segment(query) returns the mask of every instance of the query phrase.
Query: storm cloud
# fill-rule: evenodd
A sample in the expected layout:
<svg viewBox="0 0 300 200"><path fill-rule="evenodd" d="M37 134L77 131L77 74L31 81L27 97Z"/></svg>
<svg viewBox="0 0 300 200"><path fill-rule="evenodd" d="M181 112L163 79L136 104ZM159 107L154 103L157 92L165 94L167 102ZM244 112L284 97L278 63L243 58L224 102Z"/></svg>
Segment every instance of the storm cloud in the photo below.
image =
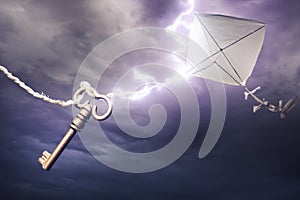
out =
<svg viewBox="0 0 300 200"><path fill-rule="evenodd" d="M62 108L41 101L30 96L0 73L0 131L1 193L3 199L167 199L281 199L300 199L300 165L299 106L290 112L287 119L282 121L277 114L272 114L265 110L252 114L253 101L244 101L243 88L226 86L227 100L227 109L225 125L220 139L211 153L203 159L198 159L198 152L208 126L210 118L209 92L205 88L204 81L195 77L191 78L191 84L197 95L201 112L198 134L188 151L174 163L167 167L158 171L142 174L133 174L116 171L97 161L87 150L76 134L51 171L44 172L37 160L43 149L52 150L66 131L73 116L71 108ZM0 2L0 63L37 91L45 93L51 97L66 100L72 97L73 83L81 64L89 53L101 42L117 33L143 27L165 27L171 24L180 13L188 7L186 1L156 0L129 0L69 1L5 0ZM285 102L292 97L299 95L300 31L300 3L295 0L286 1L282 0L237 0L217 0L211 1L195 0L195 11L222 14L253 19L266 23L266 33L264 45L248 85L254 88L259 85L263 88L257 94L276 104L281 97ZM126 146L126 142L137 142L132 148L142 148L145 143L124 137L119 129L111 125L112 119L101 123L113 140L130 149L130 145ZM148 122L146 107L141 104L137 105L139 109L131 115L143 123ZM112 80L119 76L117 69L110 71ZM171 140L172 134L159 138L163 141ZM129 61L116 63L122 65L135 63ZM179 118L175 116L168 120L178 122ZM177 128L178 124L170 125L169 130ZM179 114L177 109L171 113ZM150 56L143 61L151 60ZM142 63L139 59L135 64Z"/></svg>

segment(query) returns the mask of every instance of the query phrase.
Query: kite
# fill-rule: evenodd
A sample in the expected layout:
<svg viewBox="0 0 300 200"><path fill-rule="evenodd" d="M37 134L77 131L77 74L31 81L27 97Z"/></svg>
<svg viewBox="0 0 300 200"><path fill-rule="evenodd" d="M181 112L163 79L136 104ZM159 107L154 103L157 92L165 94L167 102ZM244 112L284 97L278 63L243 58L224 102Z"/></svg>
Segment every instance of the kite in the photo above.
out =
<svg viewBox="0 0 300 200"><path fill-rule="evenodd" d="M230 16L210 14L201 14L197 13L195 16L190 33L190 39L196 43L206 52L207 56L198 58L197 65L191 67L188 71L189 74L202 78L208 79L226 84L244 87L245 100L247 100L249 95L260 104L253 106L253 111L254 113L264 106L269 110L273 112L280 112L280 116L283 120L286 116L286 113L292 109L297 104L297 96L291 99L284 105L281 99L278 106L271 104L265 99L261 99L255 95L255 92L261 88L260 86L250 91L247 86L247 81L251 75L262 47L265 33L265 24L261 22L253 20L234 17ZM188 53L187 58L198 56L196 50L191 46Z"/></svg>

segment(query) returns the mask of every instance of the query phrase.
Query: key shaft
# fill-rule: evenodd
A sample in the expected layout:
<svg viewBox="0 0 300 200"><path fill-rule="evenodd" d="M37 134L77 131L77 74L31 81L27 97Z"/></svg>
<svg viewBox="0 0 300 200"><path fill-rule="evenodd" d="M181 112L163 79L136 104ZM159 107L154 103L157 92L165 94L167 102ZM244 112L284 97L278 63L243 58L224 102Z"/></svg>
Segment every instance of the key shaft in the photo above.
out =
<svg viewBox="0 0 300 200"><path fill-rule="evenodd" d="M53 165L58 158L69 143L78 130L79 131L84 127L85 123L89 118L91 115L91 110L92 108L90 104L86 104L86 105L82 107L80 111L74 119L73 119L69 129L66 133L65 135L59 143L54 150L52 154L51 154L46 151L43 152L42 155L38 160L38 161L42 166L42 168L46 170L50 170Z"/></svg>

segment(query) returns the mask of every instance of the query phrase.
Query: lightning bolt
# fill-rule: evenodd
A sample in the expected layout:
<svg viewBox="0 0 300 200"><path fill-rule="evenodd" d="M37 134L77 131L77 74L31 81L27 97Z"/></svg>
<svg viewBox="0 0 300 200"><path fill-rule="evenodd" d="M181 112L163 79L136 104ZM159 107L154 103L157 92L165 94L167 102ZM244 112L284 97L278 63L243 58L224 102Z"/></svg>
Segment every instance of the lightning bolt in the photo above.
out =
<svg viewBox="0 0 300 200"><path fill-rule="evenodd" d="M173 31L179 31L184 32L183 30L179 30L180 27L182 27L187 31L187 35L188 34L191 28L193 19L193 14L194 10L195 2L194 0L188 0L187 3L188 9L180 14L172 24L165 28ZM139 100L144 97L151 93L152 90L159 88L159 86L157 85L145 85L144 87L134 93L131 97L132 100ZM143 78L144 81L147 81L147 77L142 77L140 75L140 78ZM184 72L178 72L180 73L187 77L187 74Z"/></svg>
<svg viewBox="0 0 300 200"><path fill-rule="evenodd" d="M193 13L195 4L195 1L193 0L188 0L187 4L189 7L186 11L182 12L176 19L173 24L169 25L166 29L172 30L174 31L178 30L178 28L182 26L183 27L188 30L190 30L192 22L186 22L189 21L184 18L190 17Z"/></svg>
<svg viewBox="0 0 300 200"><path fill-rule="evenodd" d="M167 27L166 28L167 30L178 31L185 34L185 35L189 35L193 24L194 14L195 4L195 0L188 0L187 3L187 10L183 11L176 19L173 23ZM191 77L190 76L189 72L188 74L185 68L184 68L180 70L177 70L183 77L187 78ZM179 28L181 27L185 29L185 30ZM176 59L175 57L172 59Z"/></svg>

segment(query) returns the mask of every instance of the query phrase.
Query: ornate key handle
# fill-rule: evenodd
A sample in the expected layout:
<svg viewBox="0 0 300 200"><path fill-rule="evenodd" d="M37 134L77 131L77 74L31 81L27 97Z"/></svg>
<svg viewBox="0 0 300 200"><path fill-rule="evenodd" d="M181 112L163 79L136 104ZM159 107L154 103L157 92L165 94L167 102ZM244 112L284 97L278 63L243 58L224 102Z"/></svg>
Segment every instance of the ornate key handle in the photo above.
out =
<svg viewBox="0 0 300 200"><path fill-rule="evenodd" d="M93 88L92 88L88 82L81 82L80 87L73 95L73 101L76 107L80 109L80 111L72 121L68 131L54 150L52 154L46 151L43 151L42 156L37 160L42 166L42 168L46 170L50 170L50 169L61 154L76 133L76 132L81 130L91 115L98 121L104 120L109 117L112 111L112 103L109 97L105 95L100 94ZM97 115L97 106L95 105L92 106L88 100L83 103L81 101L85 93L94 98L98 100L104 100L107 104L107 109L105 113L101 115Z"/></svg>
<svg viewBox="0 0 300 200"><path fill-rule="evenodd" d="M97 112L97 106L95 105L92 106L92 115L96 120L100 121L104 120L109 117L112 112L112 104L111 100L107 95L99 94L95 89L91 87L89 83L85 81L84 81L80 83L80 88L74 93L73 98L74 103L75 101L75 106L80 109L85 105L91 102L88 101L88 100L83 103L81 103L82 98L83 100L84 93L86 93L91 97L93 97L98 100L104 100L107 104L107 109L105 113L101 115L98 115Z"/></svg>

